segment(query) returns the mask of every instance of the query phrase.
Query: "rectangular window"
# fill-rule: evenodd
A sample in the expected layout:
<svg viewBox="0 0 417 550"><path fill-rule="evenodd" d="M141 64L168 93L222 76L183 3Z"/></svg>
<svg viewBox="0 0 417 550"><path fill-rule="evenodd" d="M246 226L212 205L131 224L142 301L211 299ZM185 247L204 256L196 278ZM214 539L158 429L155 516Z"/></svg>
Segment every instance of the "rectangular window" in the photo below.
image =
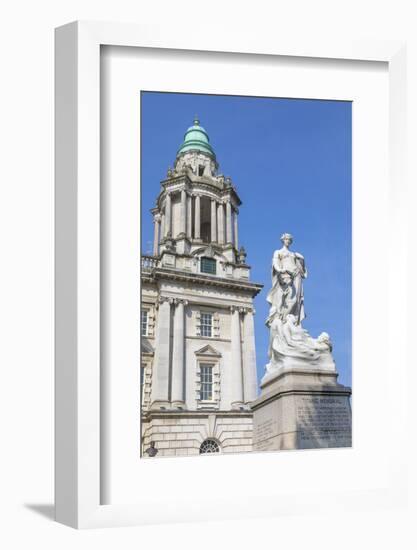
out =
<svg viewBox="0 0 417 550"><path fill-rule="evenodd" d="M200 315L200 330L201 336L206 337L212 337L213 325L213 314L211 313L206 313L202 312Z"/></svg>
<svg viewBox="0 0 417 550"><path fill-rule="evenodd" d="M212 274L216 274L216 260L211 258L203 258L205 257L201 258L201 262L200 266L201 268L201 272L206 273Z"/></svg>
<svg viewBox="0 0 417 550"><path fill-rule="evenodd" d="M148 334L148 317L149 311L147 310L142 309L141 312L141 335L143 336L147 336Z"/></svg>
<svg viewBox="0 0 417 550"><path fill-rule="evenodd" d="M201 384L200 399L203 401L209 401L213 400L213 364L200 364L200 372Z"/></svg>

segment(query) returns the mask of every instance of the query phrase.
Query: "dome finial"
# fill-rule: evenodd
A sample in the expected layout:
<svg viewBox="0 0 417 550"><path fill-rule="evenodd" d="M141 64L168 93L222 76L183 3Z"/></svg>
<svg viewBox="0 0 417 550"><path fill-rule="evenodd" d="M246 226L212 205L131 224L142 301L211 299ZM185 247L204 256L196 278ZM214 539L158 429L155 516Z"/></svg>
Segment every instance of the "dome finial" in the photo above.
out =
<svg viewBox="0 0 417 550"><path fill-rule="evenodd" d="M177 152L177 156L188 151L199 151L208 154L215 159L215 154L211 146L209 141L209 137L205 129L200 125L200 121L198 115L195 115L193 120L194 124L187 129L184 136L184 140Z"/></svg>

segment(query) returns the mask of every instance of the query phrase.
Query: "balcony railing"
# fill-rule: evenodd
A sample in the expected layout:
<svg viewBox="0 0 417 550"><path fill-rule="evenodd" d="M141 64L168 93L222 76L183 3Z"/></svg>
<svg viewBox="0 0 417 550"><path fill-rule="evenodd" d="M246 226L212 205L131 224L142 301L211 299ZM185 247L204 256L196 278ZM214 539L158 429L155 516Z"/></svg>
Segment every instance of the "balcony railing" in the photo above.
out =
<svg viewBox="0 0 417 550"><path fill-rule="evenodd" d="M157 267L158 259L157 257L145 255L142 255L141 260L141 264L142 270L147 271L149 271L156 267Z"/></svg>

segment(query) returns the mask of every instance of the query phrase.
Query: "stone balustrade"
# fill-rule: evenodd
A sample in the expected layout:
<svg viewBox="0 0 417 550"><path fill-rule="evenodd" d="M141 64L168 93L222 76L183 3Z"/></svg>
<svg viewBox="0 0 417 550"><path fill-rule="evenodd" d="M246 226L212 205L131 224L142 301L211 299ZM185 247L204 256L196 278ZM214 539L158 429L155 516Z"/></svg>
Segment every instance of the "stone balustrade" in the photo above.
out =
<svg viewBox="0 0 417 550"><path fill-rule="evenodd" d="M147 271L149 271L154 268L157 267L158 263L158 258L154 256L142 255L141 260L141 264L142 270Z"/></svg>

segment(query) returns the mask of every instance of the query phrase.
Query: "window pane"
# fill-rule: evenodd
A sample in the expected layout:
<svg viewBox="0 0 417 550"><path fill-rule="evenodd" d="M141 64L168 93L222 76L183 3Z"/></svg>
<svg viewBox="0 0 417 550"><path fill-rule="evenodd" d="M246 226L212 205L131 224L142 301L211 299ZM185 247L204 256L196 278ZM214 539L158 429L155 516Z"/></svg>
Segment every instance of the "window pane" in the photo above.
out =
<svg viewBox="0 0 417 550"><path fill-rule="evenodd" d="M141 313L141 335L143 336L147 336L148 332L148 311L146 310L142 310Z"/></svg>
<svg viewBox="0 0 417 550"><path fill-rule="evenodd" d="M211 258L201 258L201 262L200 264L201 268L201 272L212 274L216 274L216 260L215 260Z"/></svg>
<svg viewBox="0 0 417 550"><path fill-rule="evenodd" d="M210 337L212 337L212 314L210 313L201 313L200 320L200 328L201 336Z"/></svg>
<svg viewBox="0 0 417 550"><path fill-rule="evenodd" d="M200 454L209 453L218 453L220 450L219 446L216 441L210 439L206 439L201 445L200 448Z"/></svg>
<svg viewBox="0 0 417 550"><path fill-rule="evenodd" d="M202 400L213 400L213 364L200 364L200 383L201 381L200 398Z"/></svg>

